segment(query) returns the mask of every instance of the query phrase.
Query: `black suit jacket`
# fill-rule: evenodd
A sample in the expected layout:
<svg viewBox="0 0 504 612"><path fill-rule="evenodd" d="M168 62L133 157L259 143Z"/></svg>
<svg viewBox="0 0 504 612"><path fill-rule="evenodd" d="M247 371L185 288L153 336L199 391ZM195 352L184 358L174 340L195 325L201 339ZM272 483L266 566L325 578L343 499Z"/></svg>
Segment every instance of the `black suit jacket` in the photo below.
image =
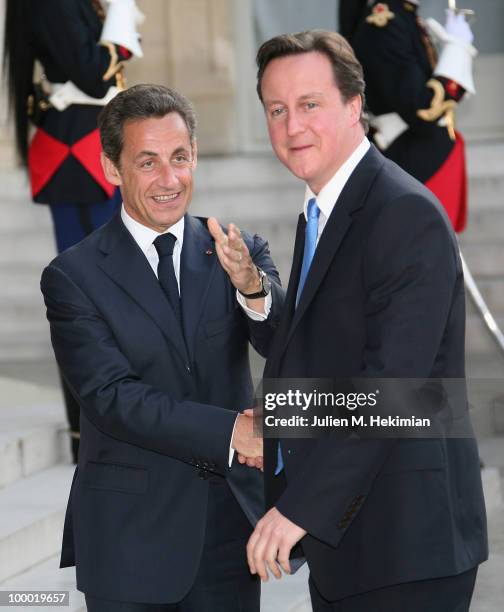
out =
<svg viewBox="0 0 504 612"><path fill-rule="evenodd" d="M261 473L236 463L228 469L229 445L237 411L252 406L253 392L248 355L249 339L264 353L260 338L256 342L227 275L220 266L205 220L186 215L181 264L181 298L186 342L149 263L118 216L87 239L56 258L43 272L42 285L56 358L64 377L81 405L81 439L79 461L70 496L63 542L62 566L77 564L77 588L97 597L116 600L150 602L180 601L189 589L197 572L204 536L209 473L223 474L252 523L263 511ZM255 262L269 274L278 303L282 303L278 275L270 257L267 244L258 236L243 235Z"/></svg>
<svg viewBox="0 0 504 612"><path fill-rule="evenodd" d="M304 245L305 219L300 215L292 271L280 324L269 349L265 378L463 378L465 318L464 285L456 241L443 209L431 193L372 146L346 183L323 232L297 309L295 303ZM314 582L329 601L393 584L455 574L470 568L487 558L486 521L477 449L474 439L364 439L327 437L318 439L284 439L281 444L286 471L275 478L276 440L265 440L265 467L267 506L275 505L283 514L309 532L301 542Z"/></svg>

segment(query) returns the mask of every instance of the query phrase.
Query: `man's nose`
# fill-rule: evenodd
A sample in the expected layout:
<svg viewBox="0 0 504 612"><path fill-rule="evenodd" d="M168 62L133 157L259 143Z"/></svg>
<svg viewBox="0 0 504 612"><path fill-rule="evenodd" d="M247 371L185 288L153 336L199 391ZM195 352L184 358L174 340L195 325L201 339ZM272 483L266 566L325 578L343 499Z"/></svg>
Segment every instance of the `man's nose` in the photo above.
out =
<svg viewBox="0 0 504 612"><path fill-rule="evenodd" d="M169 187L178 182L176 174L173 168L170 163L167 162L162 164L160 173L158 178L160 184L166 187Z"/></svg>
<svg viewBox="0 0 504 612"><path fill-rule="evenodd" d="M293 136L304 131L304 125L302 120L298 112L294 110L288 113L287 118L287 132L288 136Z"/></svg>

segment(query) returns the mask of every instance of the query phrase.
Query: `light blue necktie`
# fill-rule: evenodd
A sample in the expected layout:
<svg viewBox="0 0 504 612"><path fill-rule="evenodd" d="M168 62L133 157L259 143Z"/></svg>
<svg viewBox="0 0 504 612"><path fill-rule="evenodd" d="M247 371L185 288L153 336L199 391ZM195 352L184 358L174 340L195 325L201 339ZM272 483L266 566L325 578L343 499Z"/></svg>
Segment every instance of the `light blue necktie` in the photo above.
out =
<svg viewBox="0 0 504 612"><path fill-rule="evenodd" d="M318 233L318 223L320 212L315 198L311 198L308 203L307 212L307 224L305 230L305 241L303 259L296 299L296 308L299 302L310 267L315 253ZM278 475L284 468L281 446L279 441L277 455L277 464L274 475Z"/></svg>
<svg viewBox="0 0 504 612"><path fill-rule="evenodd" d="M318 223L320 212L315 198L311 198L308 203L307 210L307 224L305 230L305 241L303 259L296 299L296 308L299 302L312 261L315 253L318 233Z"/></svg>

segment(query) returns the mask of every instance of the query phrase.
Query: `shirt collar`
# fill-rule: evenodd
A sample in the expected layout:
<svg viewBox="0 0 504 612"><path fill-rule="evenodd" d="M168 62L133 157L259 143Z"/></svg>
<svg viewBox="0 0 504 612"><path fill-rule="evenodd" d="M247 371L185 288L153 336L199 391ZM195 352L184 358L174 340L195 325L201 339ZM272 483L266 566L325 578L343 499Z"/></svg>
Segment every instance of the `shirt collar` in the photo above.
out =
<svg viewBox="0 0 504 612"><path fill-rule="evenodd" d="M329 217L346 183L357 166L369 149L370 145L368 138L364 137L362 141L349 157L336 172L330 180L320 191L318 195L314 194L308 185L306 187L303 211L306 219L308 202L311 198L316 198L318 207L327 220Z"/></svg>
<svg viewBox="0 0 504 612"><path fill-rule="evenodd" d="M124 224L144 254L146 254L156 238L162 234L140 223L134 219L127 213L123 202L121 210L121 218ZM176 238L182 249L185 221L184 217L183 217L163 233L172 233Z"/></svg>

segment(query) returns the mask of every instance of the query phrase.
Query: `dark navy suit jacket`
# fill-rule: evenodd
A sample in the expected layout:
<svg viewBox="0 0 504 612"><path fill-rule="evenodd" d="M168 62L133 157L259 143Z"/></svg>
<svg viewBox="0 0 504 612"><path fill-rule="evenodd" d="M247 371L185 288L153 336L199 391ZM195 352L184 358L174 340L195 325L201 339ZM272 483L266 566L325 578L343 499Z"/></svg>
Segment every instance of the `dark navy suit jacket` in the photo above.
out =
<svg viewBox="0 0 504 612"><path fill-rule="evenodd" d="M77 564L77 588L94 596L114 600L156 602L180 601L189 590L197 573L204 537L209 473L223 474L252 523L264 512L260 471L235 463L228 469L229 445L237 411L251 406L254 394L249 366L248 349L249 339L262 354L265 348L252 334L249 321L236 301L235 291L219 262L205 220L186 215L181 264L181 295L184 335L148 262L118 216L87 239L57 257L43 272L41 287L44 294L54 350L61 372L81 405L81 442L79 460L70 496L63 540L62 566ZM243 235L255 263L268 273L279 305L282 301L278 275L269 255L268 245L259 236ZM264 328L274 321L274 308Z"/></svg>
<svg viewBox="0 0 504 612"><path fill-rule="evenodd" d="M279 326L271 341L265 376L271 378L464 378L465 318L464 284L456 240L443 209L430 192L372 146L348 180L323 230L298 307L294 308L304 245L305 218L300 215L290 282ZM474 439L365 439L325 437L318 439L283 439L282 444L285 471L275 477L277 441L265 440L265 476L268 507L273 505L309 533L301 542L315 584L326 599L334 600L388 585L457 574L487 559L486 521L477 448ZM465 389L461 400L466 404Z"/></svg>

